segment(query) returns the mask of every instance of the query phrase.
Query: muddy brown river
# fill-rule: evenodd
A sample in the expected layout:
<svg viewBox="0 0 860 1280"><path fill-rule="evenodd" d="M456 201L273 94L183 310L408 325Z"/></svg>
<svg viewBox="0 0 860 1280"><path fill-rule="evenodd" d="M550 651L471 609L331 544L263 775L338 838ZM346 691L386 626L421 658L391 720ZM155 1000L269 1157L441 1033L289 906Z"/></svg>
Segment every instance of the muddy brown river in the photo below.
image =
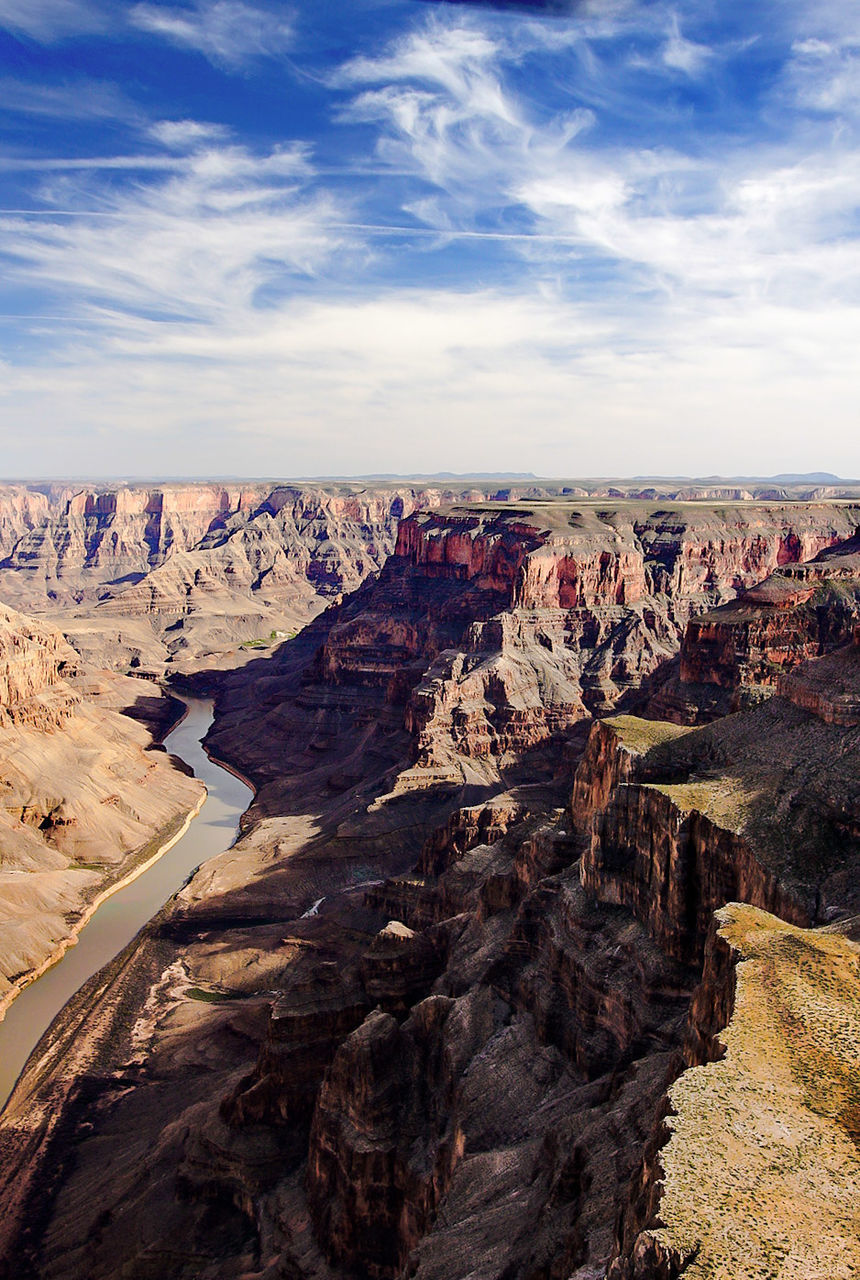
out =
<svg viewBox="0 0 860 1280"><path fill-rule="evenodd" d="M60 961L21 992L0 1023L0 1108L4 1105L32 1050L70 997L105 964L114 958L182 885L202 862L228 848L236 837L240 817L252 799L251 789L241 780L209 759L200 744L214 716L211 701L187 698L188 713L165 739L166 748L186 762L206 785L208 794L200 811L179 841L136 879L104 901L80 933L77 944L70 947Z"/></svg>

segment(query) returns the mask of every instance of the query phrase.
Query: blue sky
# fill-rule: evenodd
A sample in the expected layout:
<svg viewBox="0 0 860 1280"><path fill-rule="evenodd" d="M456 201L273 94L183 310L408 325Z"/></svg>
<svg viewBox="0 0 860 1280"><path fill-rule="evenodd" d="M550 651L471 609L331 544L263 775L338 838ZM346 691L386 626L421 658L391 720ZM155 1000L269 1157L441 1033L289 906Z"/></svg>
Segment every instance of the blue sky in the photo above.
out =
<svg viewBox="0 0 860 1280"><path fill-rule="evenodd" d="M545 475L765 473L825 469L857 476L860 327L860 16L849 2L676 3L593 0L551 13L429 0L310 0L290 5L237 0L120 3L103 0L0 0L0 434L3 475L284 475L523 470Z"/></svg>

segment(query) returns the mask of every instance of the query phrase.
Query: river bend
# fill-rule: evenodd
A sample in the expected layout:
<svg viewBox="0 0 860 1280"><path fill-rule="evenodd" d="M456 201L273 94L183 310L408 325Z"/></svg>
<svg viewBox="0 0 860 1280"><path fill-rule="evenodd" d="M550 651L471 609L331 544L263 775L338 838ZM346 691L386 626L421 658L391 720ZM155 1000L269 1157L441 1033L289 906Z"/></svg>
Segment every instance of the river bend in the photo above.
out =
<svg viewBox="0 0 860 1280"><path fill-rule="evenodd" d="M179 841L137 878L104 901L79 934L78 940L51 969L31 984L14 1000L0 1026L0 1107L4 1106L28 1057L63 1006L88 978L113 959L181 886L202 862L228 848L237 836L239 820L253 795L246 783L208 758L200 743L213 719L212 701L187 698L188 713L165 739L166 748L187 763L208 788L201 810Z"/></svg>

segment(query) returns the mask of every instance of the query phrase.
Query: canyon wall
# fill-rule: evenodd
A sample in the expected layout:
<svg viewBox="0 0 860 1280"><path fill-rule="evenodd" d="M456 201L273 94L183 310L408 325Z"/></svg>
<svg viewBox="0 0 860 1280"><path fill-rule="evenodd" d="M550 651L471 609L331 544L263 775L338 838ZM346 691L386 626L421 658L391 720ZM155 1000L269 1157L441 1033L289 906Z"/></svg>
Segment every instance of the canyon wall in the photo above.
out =
<svg viewBox="0 0 860 1280"><path fill-rule="evenodd" d="M799 925L834 925L860 909L859 727L822 713L827 696L855 697L859 647L840 648L793 673L820 701L780 694L716 723L695 727L619 714L593 724L590 712L641 705L654 695L690 621L780 568L854 536L858 509L848 504L699 505L538 500L417 513L400 520L396 549L381 570L300 633L221 679L210 749L252 778L258 790L237 846L203 866L99 985L98 1020L116 1028L109 1048L88 1059L86 1027L76 1041L78 1089L67 1100L51 1152L41 1151L21 1091L0 1127L3 1280L194 1276L451 1280L594 1280L607 1274L651 1280L690 1260L685 1218L659 1257L652 1247L667 1169L668 1093L687 1065L713 1059L734 1005L734 960L712 940L711 914L733 896ZM119 1016L132 989L141 1015L132 1029Z"/></svg>
<svg viewBox="0 0 860 1280"><path fill-rule="evenodd" d="M57 727L71 714L77 700L63 677L73 675L78 664L77 656L59 632L0 604L0 726L26 725L47 731Z"/></svg>
<svg viewBox="0 0 860 1280"><path fill-rule="evenodd" d="M769 696L798 664L850 642L860 617L860 540L856 535L818 552L811 560L796 564L784 564L764 581L742 592L736 600L690 621L681 647L679 675L667 682L652 702L651 713L682 723L698 723Z"/></svg>
<svg viewBox="0 0 860 1280"><path fill-rule="evenodd" d="M0 606L0 911L3 923L0 945L0 1014L23 986L70 944L95 899L165 842L202 798L201 784L175 769L166 756L146 750L154 740L145 726L119 713L120 708L163 701L150 684L88 670L56 629Z"/></svg>
<svg viewBox="0 0 860 1280"><path fill-rule="evenodd" d="M262 646L304 624L331 599L354 588L379 568L393 547L398 521L420 506L429 508L460 497L482 499L487 491L467 485L458 489L404 486L235 484L135 485L104 489L48 487L42 492L18 486L0 486L0 599L31 612L46 613L63 626L85 657L120 668L139 667L161 672L169 661L183 669L225 652L241 658L240 644Z"/></svg>
<svg viewBox="0 0 860 1280"><path fill-rule="evenodd" d="M333 686L380 685L391 704L407 699L406 726L415 738L418 766L438 773L462 768L462 758L502 757L570 731L577 721L610 708L641 703L643 690L665 670L691 620L797 557L844 545L857 528L857 508L768 506L763 507L647 509L631 502L607 510L583 504L534 503L514 509L478 507L415 515L401 522L396 548L372 593L332 627L320 652L319 678Z"/></svg>
<svg viewBox="0 0 860 1280"><path fill-rule="evenodd" d="M622 1220L608 1280L673 1280L722 1274L750 1277L784 1274L849 1280L860 1264L860 1221L856 1193L860 1169L856 1094L860 1039L860 948L841 931L801 930L755 908L733 904L719 911L705 960L703 980L691 1007L687 1068L670 1090L667 1115L653 1136Z"/></svg>

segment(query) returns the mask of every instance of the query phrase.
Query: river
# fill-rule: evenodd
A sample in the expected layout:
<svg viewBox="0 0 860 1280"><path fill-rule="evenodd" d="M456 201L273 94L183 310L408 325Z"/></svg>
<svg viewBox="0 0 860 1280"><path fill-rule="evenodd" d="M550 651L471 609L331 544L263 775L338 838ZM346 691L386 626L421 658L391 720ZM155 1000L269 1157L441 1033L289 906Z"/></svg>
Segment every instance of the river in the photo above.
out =
<svg viewBox="0 0 860 1280"><path fill-rule="evenodd" d="M183 759L205 783L208 794L199 813L181 839L139 877L104 901L83 929L76 944L50 970L23 990L8 1010L0 1026L0 1108L6 1102L29 1055L62 1007L87 979L121 951L203 861L227 849L237 837L239 818L253 797L247 784L209 759L200 743L213 719L212 701L188 698L188 713L164 740L169 751Z"/></svg>

